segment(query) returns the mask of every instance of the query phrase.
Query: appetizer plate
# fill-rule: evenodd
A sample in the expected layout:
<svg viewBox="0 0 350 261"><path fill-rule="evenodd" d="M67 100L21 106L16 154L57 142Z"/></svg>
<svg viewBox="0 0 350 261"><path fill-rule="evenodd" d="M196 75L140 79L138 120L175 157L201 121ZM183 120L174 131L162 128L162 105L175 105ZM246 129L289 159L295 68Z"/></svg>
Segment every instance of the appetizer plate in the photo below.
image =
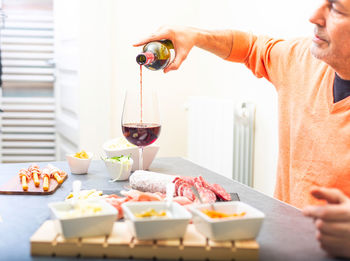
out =
<svg viewBox="0 0 350 261"><path fill-rule="evenodd" d="M191 218L191 214L182 206L175 202L170 203L170 207L168 207L166 202L127 202L122 205L126 222L132 234L139 240L158 239L163 239L180 238L184 236L188 223ZM145 213L152 209L158 213L165 211L167 215L160 217L150 216L152 217L137 217L138 214Z"/></svg>
<svg viewBox="0 0 350 261"><path fill-rule="evenodd" d="M212 204L201 204L190 206L189 209L193 215L193 222L198 232L199 232L210 239L215 241L230 240L235 240L252 239L256 238L259 232L265 216L262 212L245 203L237 201L231 201L229 202L219 202ZM230 217L212 218L202 212L204 210L211 210L215 213L229 214L236 214L237 216Z"/></svg>
<svg viewBox="0 0 350 261"><path fill-rule="evenodd" d="M81 200L74 204L70 202L57 202L49 203L49 207L51 211L52 218L54 221L57 232L61 234L66 238L100 236L105 235L109 235L112 230L113 225L117 217L118 211L112 206L103 200Z"/></svg>

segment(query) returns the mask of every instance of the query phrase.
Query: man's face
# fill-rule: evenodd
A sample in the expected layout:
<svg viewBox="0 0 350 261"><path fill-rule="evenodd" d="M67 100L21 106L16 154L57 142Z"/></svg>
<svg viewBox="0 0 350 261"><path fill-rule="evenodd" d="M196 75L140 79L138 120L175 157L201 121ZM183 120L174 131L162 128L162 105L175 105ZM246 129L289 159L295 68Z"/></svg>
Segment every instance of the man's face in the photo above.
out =
<svg viewBox="0 0 350 261"><path fill-rule="evenodd" d="M350 0L320 0L320 4L318 8L309 19L311 23L315 24L315 30L313 39L313 43L311 47L311 52L315 57L324 61L335 69L340 69L344 70L344 66L350 66Z"/></svg>

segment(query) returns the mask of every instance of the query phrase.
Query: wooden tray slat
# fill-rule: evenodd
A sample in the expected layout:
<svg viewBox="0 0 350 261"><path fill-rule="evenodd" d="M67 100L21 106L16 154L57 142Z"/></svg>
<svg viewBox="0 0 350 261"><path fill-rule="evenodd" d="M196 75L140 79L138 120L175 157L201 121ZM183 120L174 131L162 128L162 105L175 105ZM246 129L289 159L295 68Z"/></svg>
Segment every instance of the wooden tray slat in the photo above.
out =
<svg viewBox="0 0 350 261"><path fill-rule="evenodd" d="M196 230L194 226L187 226L187 230L182 242L184 247L192 247L205 246L207 245L207 241L205 237L204 237Z"/></svg>
<svg viewBox="0 0 350 261"><path fill-rule="evenodd" d="M125 222L115 222L112 232L109 236L71 239L66 240L56 232L54 225L54 221L50 220L45 222L31 238L31 254L45 256L70 256L93 257L120 258L149 259L156 258L162 260L231 260L233 259L237 261L244 260L258 260L258 252L259 246L255 240L215 242L207 239L197 232L193 224L189 224L185 235L183 239L164 240L138 240L132 237Z"/></svg>

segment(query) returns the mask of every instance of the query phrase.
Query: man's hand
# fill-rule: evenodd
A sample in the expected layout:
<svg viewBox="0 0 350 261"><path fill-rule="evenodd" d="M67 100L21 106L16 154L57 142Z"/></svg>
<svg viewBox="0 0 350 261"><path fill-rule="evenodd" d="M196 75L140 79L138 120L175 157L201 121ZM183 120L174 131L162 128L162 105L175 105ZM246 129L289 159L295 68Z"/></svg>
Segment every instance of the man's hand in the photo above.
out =
<svg viewBox="0 0 350 261"><path fill-rule="evenodd" d="M204 30L191 27L177 27L161 27L157 32L133 45L136 46L140 46L152 41L156 41L166 39L171 40L174 46L175 53L175 57L171 63L164 68L164 73L178 69L193 47L196 46L212 53L224 59L229 56L233 46L233 35L232 30Z"/></svg>
<svg viewBox="0 0 350 261"><path fill-rule="evenodd" d="M318 199L322 199L327 201L327 204L322 206L308 206L303 209L303 215L314 218L314 222L317 229L316 237L323 249L331 255L337 257L350 257L350 199L338 189L316 187L311 189L311 194Z"/></svg>
<svg viewBox="0 0 350 261"><path fill-rule="evenodd" d="M173 70L177 70L186 58L190 51L196 43L196 39L197 35L196 29L188 27L160 27L157 32L142 40L135 44L134 43L134 47L143 45L149 42L154 41L166 39L171 40L174 46L175 53L175 57L172 62L165 67L164 70L165 73Z"/></svg>

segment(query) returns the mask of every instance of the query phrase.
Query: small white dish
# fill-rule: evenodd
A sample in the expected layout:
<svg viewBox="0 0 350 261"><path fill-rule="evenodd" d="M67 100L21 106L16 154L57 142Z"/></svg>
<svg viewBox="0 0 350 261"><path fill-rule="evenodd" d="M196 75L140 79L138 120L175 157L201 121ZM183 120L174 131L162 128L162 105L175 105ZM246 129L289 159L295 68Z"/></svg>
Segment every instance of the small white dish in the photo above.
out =
<svg viewBox="0 0 350 261"><path fill-rule="evenodd" d="M196 230L208 238L214 241L252 239L256 238L259 232L265 216L262 212L245 203L238 201L232 201L230 202L218 202L213 204L215 211L226 213L228 214L245 212L246 214L241 217L217 218L211 218L202 212L203 209L210 209L210 204L199 204L190 206L189 209L193 215L193 222L196 228Z"/></svg>
<svg viewBox="0 0 350 261"><path fill-rule="evenodd" d="M103 148L107 156L107 157L111 157L125 155L130 155L133 160L132 172L139 169L139 151L138 147L131 144L123 137L119 137L105 142L103 145ZM159 150L160 146L152 144L143 148L143 170L147 170L150 166Z"/></svg>
<svg viewBox="0 0 350 261"><path fill-rule="evenodd" d="M133 161L131 157L129 160L130 161L125 162L121 161L112 161L104 159L103 160L105 164L109 174L112 180L111 179L112 182L117 181L119 181L128 180L130 176L133 164Z"/></svg>
<svg viewBox="0 0 350 261"><path fill-rule="evenodd" d="M56 231L61 234L66 238L81 237L88 237L105 235L109 235L112 230L113 225L119 212L112 206L103 200L99 200L82 200L73 205L69 202L57 202L49 203L49 207L51 211L51 215L55 225ZM101 211L97 213L91 214L91 211L82 212L80 216L78 212L74 212L76 206L80 205L101 208Z"/></svg>
<svg viewBox="0 0 350 261"><path fill-rule="evenodd" d="M89 158L88 159L84 159L78 158L74 156L76 154L68 154L67 153L66 158L72 174L84 174L88 173L88 171L93 155L93 153L91 152L87 152Z"/></svg>
<svg viewBox="0 0 350 261"><path fill-rule="evenodd" d="M159 239L163 239L182 238L185 234L188 223L191 218L191 214L182 206L175 202L172 202L169 209L166 202L125 202L122 206L126 222L133 236L140 240ZM134 215L151 209L151 208L158 212L165 211L167 212L167 217L151 217L139 218Z"/></svg>

